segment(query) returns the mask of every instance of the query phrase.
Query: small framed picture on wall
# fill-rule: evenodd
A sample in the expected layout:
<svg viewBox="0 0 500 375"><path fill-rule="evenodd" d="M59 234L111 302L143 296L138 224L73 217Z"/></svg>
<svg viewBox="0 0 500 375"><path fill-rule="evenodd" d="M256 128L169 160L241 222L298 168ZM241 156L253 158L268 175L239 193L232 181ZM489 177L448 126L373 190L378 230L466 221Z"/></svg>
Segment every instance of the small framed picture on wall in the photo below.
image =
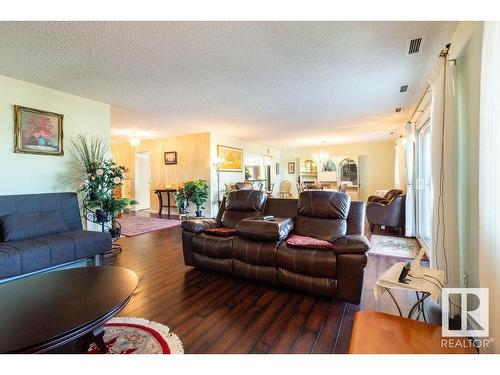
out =
<svg viewBox="0 0 500 375"><path fill-rule="evenodd" d="M177 164L177 152L175 151L172 151L168 152L164 152L164 159L165 165L173 165Z"/></svg>
<svg viewBox="0 0 500 375"><path fill-rule="evenodd" d="M280 174L280 164L278 163L276 163L275 168L275 174L278 175Z"/></svg>
<svg viewBox="0 0 500 375"><path fill-rule="evenodd" d="M288 162L288 174L295 174L295 162Z"/></svg>

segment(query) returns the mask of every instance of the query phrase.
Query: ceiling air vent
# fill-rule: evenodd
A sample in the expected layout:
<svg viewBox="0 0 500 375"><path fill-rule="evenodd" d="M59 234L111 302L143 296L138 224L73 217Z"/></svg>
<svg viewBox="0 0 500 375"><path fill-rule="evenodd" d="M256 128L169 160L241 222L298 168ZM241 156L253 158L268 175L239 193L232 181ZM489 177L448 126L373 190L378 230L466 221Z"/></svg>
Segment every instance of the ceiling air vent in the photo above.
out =
<svg viewBox="0 0 500 375"><path fill-rule="evenodd" d="M415 38L408 40L407 45L407 55L414 55L419 53L422 47L423 42L423 38L422 37L418 37L416 38Z"/></svg>
<svg viewBox="0 0 500 375"><path fill-rule="evenodd" d="M396 114L397 113L401 112L401 107L397 107L395 110Z"/></svg>
<svg viewBox="0 0 500 375"><path fill-rule="evenodd" d="M400 92L407 92L408 89L408 85L402 85L400 88Z"/></svg>

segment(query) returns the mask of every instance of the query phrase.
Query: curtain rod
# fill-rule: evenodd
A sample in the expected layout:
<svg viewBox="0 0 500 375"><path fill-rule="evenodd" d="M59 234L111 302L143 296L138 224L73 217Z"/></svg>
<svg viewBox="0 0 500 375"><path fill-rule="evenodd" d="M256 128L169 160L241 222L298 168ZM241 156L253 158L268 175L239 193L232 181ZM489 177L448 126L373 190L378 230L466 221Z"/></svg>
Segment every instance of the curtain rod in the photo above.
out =
<svg viewBox="0 0 500 375"><path fill-rule="evenodd" d="M412 123L411 122L424 98L427 93L429 92L430 84L426 86L426 88L410 118L408 122ZM439 57L446 57L448 54L451 44L452 43L448 43L442 51L440 52Z"/></svg>

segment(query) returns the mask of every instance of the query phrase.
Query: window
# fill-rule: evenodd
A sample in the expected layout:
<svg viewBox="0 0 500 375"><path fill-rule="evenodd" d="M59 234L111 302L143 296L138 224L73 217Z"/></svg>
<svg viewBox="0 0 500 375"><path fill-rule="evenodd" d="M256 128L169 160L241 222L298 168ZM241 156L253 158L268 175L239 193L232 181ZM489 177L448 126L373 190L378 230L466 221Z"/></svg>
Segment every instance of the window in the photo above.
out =
<svg viewBox="0 0 500 375"><path fill-rule="evenodd" d="M416 178L417 204L417 234L422 243L429 248L431 243L431 220L432 202L431 179L431 141L430 120L427 120L422 127L417 130L417 174Z"/></svg>

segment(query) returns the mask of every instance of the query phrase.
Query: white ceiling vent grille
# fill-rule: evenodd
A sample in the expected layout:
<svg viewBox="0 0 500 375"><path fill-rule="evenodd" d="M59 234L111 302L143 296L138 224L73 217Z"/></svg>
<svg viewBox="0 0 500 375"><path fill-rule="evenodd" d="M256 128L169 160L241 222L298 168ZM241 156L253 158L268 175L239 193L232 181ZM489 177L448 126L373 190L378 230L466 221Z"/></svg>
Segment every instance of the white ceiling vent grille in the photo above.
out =
<svg viewBox="0 0 500 375"><path fill-rule="evenodd" d="M421 51L423 43L423 37L415 37L417 38L410 39L407 41L407 45L406 52L409 56L418 54Z"/></svg>

